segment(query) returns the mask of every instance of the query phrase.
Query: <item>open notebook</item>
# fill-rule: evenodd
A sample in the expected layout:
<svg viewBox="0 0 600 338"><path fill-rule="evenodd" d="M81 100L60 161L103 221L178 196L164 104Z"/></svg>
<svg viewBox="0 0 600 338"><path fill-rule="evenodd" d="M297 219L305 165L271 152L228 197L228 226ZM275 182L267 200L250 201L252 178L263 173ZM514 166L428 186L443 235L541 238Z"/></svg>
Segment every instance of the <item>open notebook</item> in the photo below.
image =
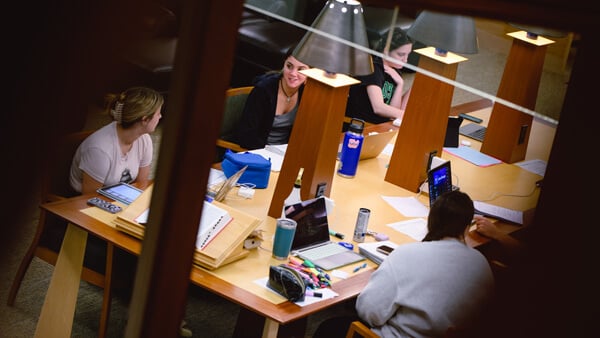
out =
<svg viewBox="0 0 600 338"><path fill-rule="evenodd" d="M308 260L324 270L330 270L356 262L366 259L363 256L338 244L337 242L330 241L330 236L327 218L325 199L321 197L290 205L285 207L285 213L287 218L294 219L297 223L297 227L291 249L292 254Z"/></svg>

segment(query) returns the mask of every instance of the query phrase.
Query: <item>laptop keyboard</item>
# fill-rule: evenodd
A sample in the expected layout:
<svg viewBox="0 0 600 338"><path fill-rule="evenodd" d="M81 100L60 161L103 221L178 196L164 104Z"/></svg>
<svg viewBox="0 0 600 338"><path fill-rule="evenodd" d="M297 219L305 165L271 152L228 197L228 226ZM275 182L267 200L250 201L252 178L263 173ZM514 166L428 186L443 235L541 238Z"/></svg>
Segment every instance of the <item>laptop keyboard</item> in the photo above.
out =
<svg viewBox="0 0 600 338"><path fill-rule="evenodd" d="M459 128L459 133L465 136L469 137L478 141L483 142L486 130L486 127L473 123L471 123L466 125Z"/></svg>
<svg viewBox="0 0 600 338"><path fill-rule="evenodd" d="M336 243L330 243L305 250L301 251L300 254L304 258L312 261L335 254L339 253L344 252L348 249Z"/></svg>

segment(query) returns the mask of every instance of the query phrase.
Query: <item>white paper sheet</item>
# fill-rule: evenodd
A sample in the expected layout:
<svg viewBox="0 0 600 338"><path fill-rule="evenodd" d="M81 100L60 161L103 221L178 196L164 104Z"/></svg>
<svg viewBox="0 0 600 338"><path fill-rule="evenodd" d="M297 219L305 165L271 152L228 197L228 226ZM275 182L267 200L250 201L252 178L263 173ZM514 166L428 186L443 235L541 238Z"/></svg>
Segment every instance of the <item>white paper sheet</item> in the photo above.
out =
<svg viewBox="0 0 600 338"><path fill-rule="evenodd" d="M252 150L248 152L258 154L266 158L271 160L271 171L278 172L281 170L282 164L287 148L287 144L282 145L267 145L265 148Z"/></svg>
<svg viewBox="0 0 600 338"><path fill-rule="evenodd" d="M382 196L382 198L399 212L406 217L427 217L428 215L429 209L414 197L402 197Z"/></svg>
<svg viewBox="0 0 600 338"><path fill-rule="evenodd" d="M424 238L427 233L427 223L426 219L422 218L417 218L389 224L387 225L395 230L405 234L415 239L416 240L420 241Z"/></svg>
<svg viewBox="0 0 600 338"><path fill-rule="evenodd" d="M339 295L335 292L329 288L323 288L319 289L312 290L310 291L321 293L323 297L316 297L305 295L305 300L301 302L296 302L294 303L302 307L321 301L326 299L333 298ZM254 283L265 288L271 292L281 295L275 291L267 286L268 276L263 278L255 280Z"/></svg>
<svg viewBox="0 0 600 338"><path fill-rule="evenodd" d="M547 164L545 161L537 159L532 159L534 160L531 160L515 163L518 166L526 170L544 177L545 173Z"/></svg>

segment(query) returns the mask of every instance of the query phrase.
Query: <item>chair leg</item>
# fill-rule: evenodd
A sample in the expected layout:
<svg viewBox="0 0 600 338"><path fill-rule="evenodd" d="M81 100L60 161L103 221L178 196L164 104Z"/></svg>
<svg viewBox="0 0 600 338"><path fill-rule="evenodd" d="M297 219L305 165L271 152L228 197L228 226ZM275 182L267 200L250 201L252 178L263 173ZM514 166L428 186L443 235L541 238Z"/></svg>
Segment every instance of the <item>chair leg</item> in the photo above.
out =
<svg viewBox="0 0 600 338"><path fill-rule="evenodd" d="M107 242L106 263L104 279L103 299L102 306L98 337L103 338L107 335L106 334L108 323L111 305L112 289L112 275L114 247L113 243Z"/></svg>
<svg viewBox="0 0 600 338"><path fill-rule="evenodd" d="M46 214L43 210L40 214L39 218L36 232L32 241L20 264L8 294L7 305L13 306L18 292L25 274L34 256L40 240L42 234L44 230L46 218Z"/></svg>

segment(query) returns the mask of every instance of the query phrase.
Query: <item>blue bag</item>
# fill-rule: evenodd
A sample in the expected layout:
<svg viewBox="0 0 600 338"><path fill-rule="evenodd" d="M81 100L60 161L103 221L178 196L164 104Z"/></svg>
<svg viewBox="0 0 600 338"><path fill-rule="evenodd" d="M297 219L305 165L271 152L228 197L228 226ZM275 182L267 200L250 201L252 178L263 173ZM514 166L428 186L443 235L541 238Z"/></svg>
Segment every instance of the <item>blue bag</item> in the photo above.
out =
<svg viewBox="0 0 600 338"><path fill-rule="evenodd" d="M260 155L248 152L243 152L237 153L233 152L229 149L227 149L222 162L222 169L227 178L233 175L245 166L248 166L238 181L239 184L251 184L255 186L255 188L267 188L271 170L271 161Z"/></svg>

